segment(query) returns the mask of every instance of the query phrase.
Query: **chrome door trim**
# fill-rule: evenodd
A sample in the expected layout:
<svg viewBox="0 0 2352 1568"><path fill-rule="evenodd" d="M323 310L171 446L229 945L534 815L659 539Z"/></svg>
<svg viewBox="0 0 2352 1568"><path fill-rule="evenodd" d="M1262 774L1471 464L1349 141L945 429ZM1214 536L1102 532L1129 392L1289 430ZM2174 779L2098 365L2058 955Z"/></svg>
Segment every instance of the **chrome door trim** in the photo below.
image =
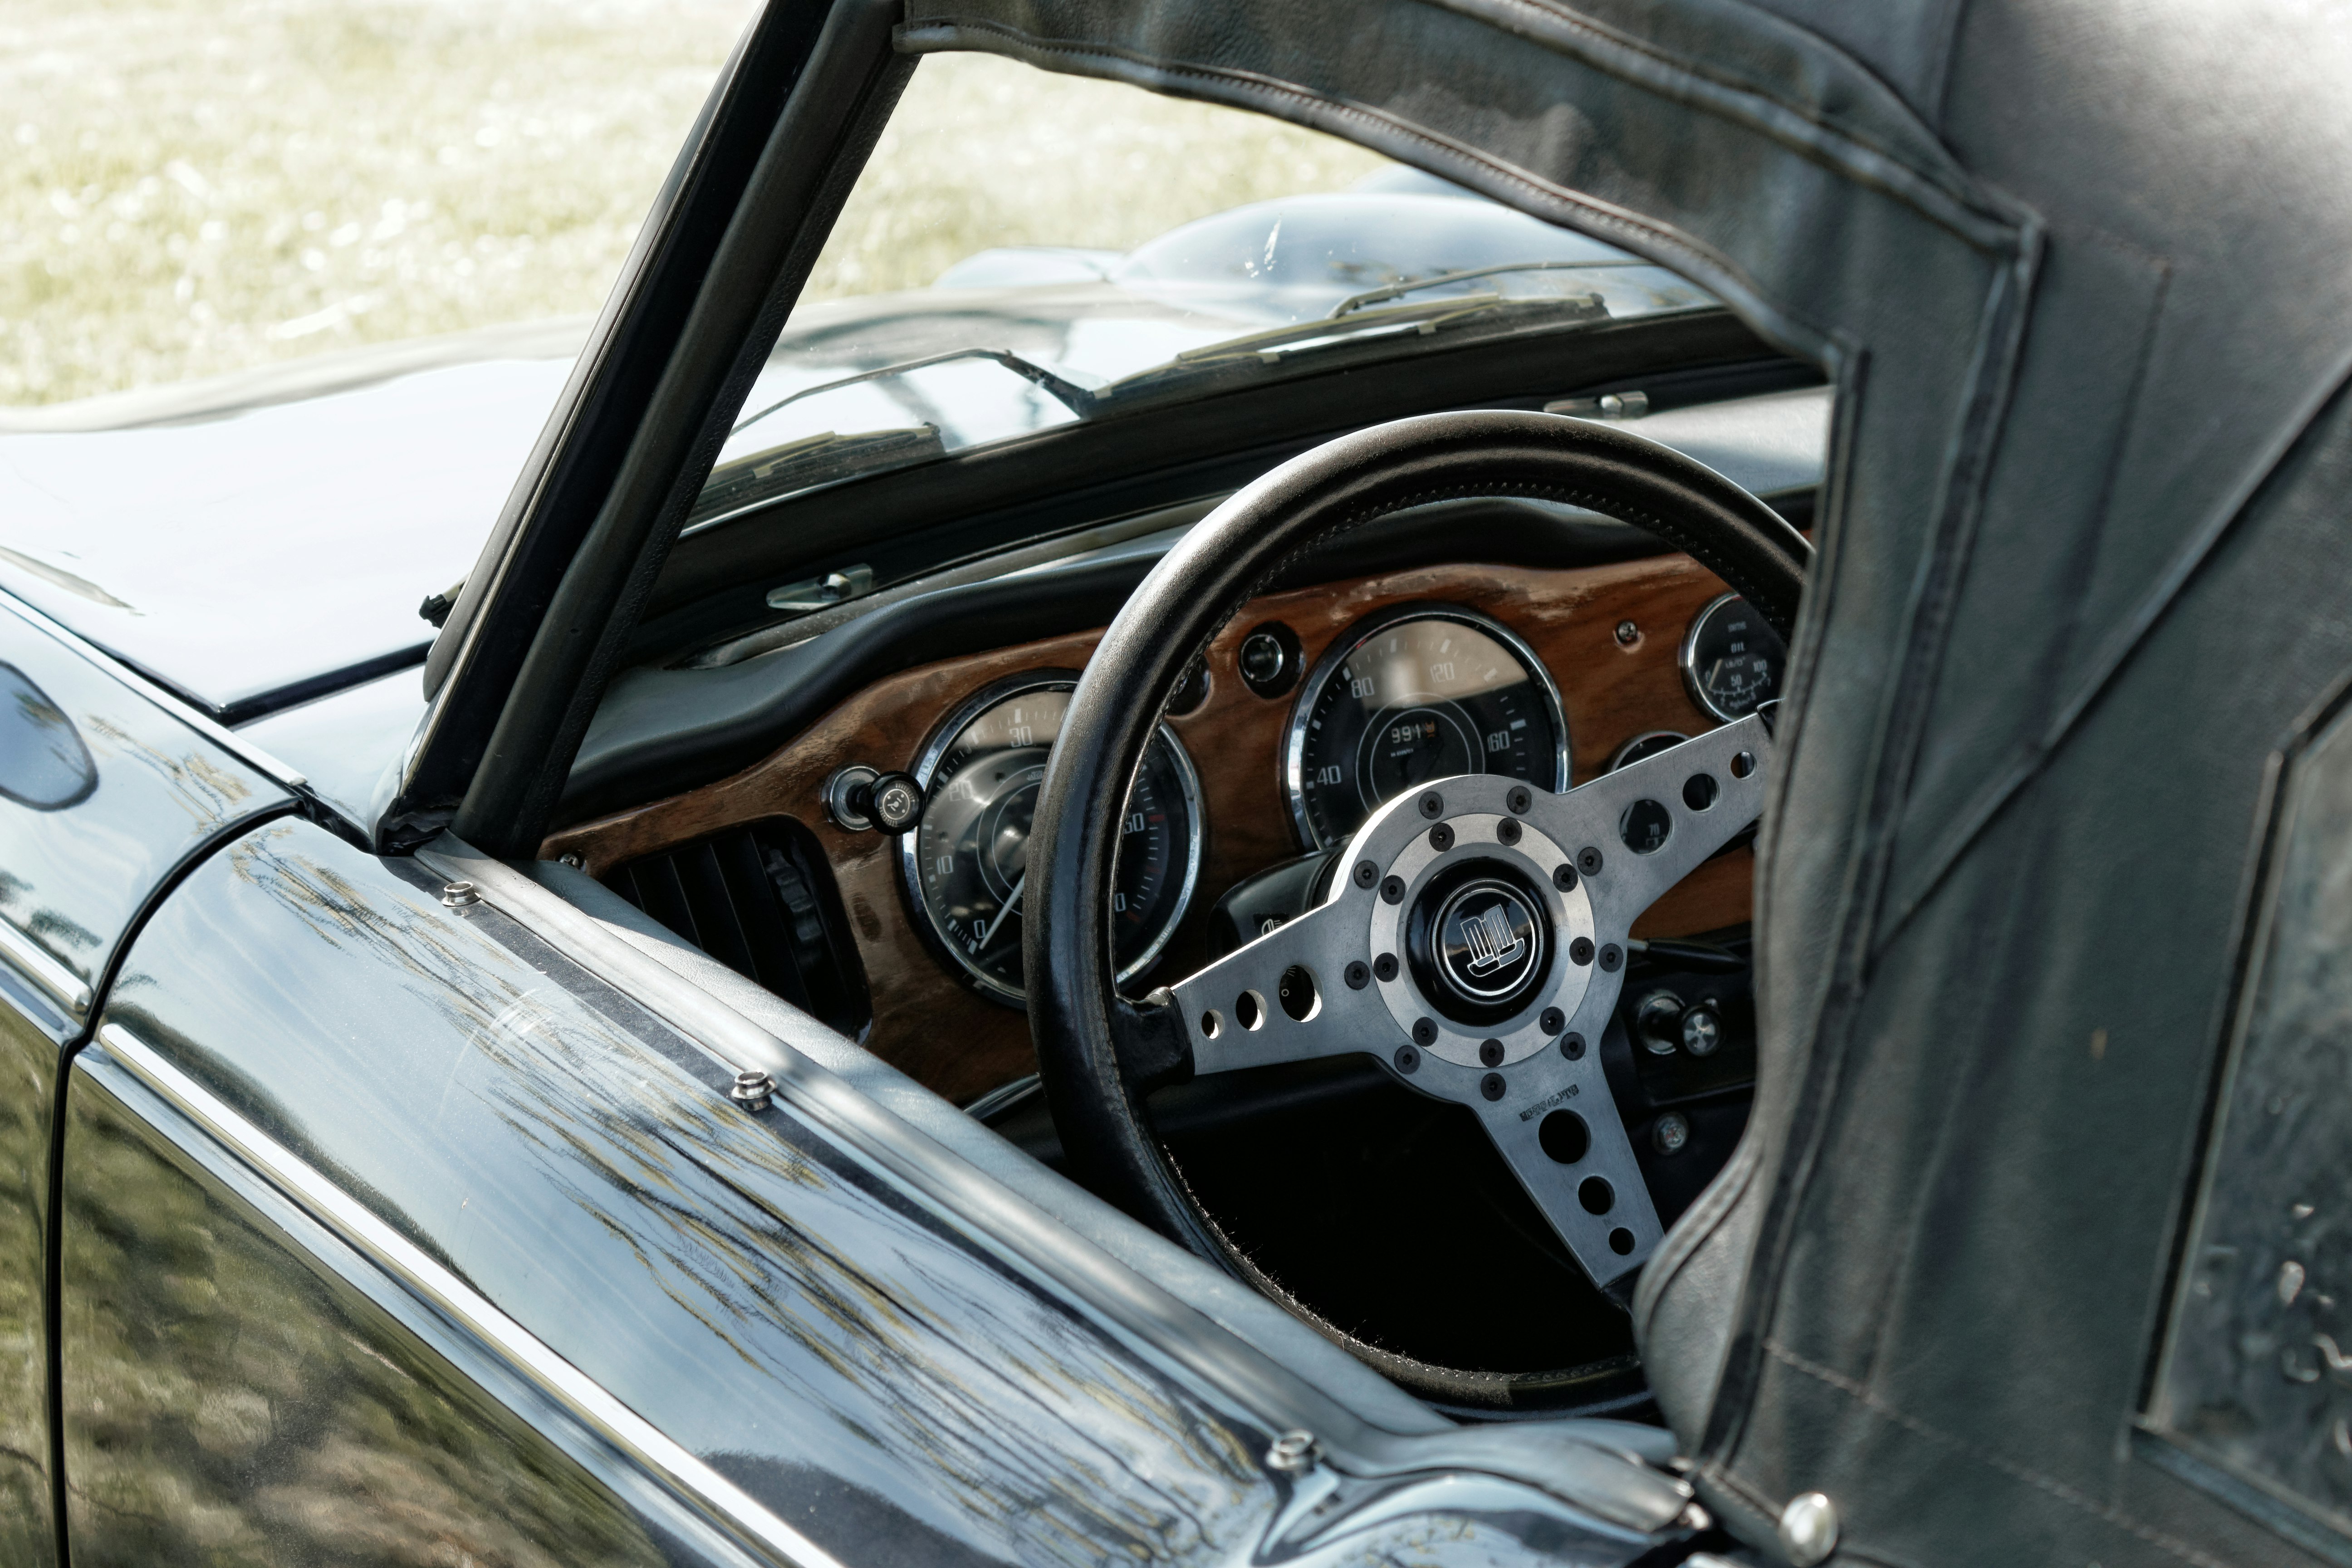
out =
<svg viewBox="0 0 2352 1568"><path fill-rule="evenodd" d="M1568 1420L1408 1435L1377 1426L1196 1307L1116 1258L700 986L696 985L523 873L446 832L415 854L416 862L446 879L472 881L483 900L660 1019L732 1073L756 1069L773 1079L773 1099L834 1138L920 1201L955 1219L979 1246L1051 1281L1149 1353L1209 1385L1270 1431L1307 1429L1335 1472L1368 1479L1458 1469L1527 1485L1608 1524L1647 1533L1674 1526L1692 1506L1689 1484L1613 1445L1614 1423Z"/></svg>
<svg viewBox="0 0 2352 1568"><path fill-rule="evenodd" d="M671 1493L738 1542L801 1568L844 1568L839 1560L798 1531L689 1451L634 1412L326 1177L270 1137L121 1024L110 1021L99 1028L95 1042L110 1058L203 1130L265 1181L415 1298L479 1339L530 1384L656 1479Z"/></svg>
<svg viewBox="0 0 2352 1568"><path fill-rule="evenodd" d="M61 963L10 921L0 917L0 958L5 958L10 966L58 1005L77 1022L86 1017L94 996L90 985Z"/></svg>

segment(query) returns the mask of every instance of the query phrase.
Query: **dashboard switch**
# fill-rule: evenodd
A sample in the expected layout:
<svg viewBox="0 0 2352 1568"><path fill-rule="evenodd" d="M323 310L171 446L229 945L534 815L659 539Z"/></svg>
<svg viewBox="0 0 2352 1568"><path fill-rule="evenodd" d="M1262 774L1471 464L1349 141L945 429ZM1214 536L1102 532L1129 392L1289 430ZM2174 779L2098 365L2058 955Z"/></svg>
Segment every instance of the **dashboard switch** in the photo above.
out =
<svg viewBox="0 0 2352 1568"><path fill-rule="evenodd" d="M867 814L877 830L889 835L898 835L914 827L921 817L925 795L921 785L909 774L891 772L876 777L866 788Z"/></svg>

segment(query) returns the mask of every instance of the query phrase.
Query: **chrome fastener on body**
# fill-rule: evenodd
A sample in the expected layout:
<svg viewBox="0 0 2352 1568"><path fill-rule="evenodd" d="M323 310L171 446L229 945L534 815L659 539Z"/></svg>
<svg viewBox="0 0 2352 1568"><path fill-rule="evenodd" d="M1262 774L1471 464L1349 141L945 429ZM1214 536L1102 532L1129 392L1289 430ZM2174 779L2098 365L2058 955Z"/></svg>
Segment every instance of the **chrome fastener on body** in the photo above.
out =
<svg viewBox="0 0 2352 1568"><path fill-rule="evenodd" d="M454 909L460 909L480 902L480 897L475 884L466 879L446 883L442 890L441 901L445 906Z"/></svg>
<svg viewBox="0 0 2352 1568"><path fill-rule="evenodd" d="M1839 1535L1839 1521L1833 1502L1820 1491L1811 1491L1793 1497L1783 1510L1777 1527L1778 1541L1790 1563L1800 1568L1812 1568L1828 1558L1835 1549Z"/></svg>
<svg viewBox="0 0 2352 1568"><path fill-rule="evenodd" d="M1303 1429L1292 1429L1278 1436L1266 1452L1265 1462L1269 1469L1285 1474L1299 1474L1314 1467L1319 1452L1318 1442L1312 1434Z"/></svg>
<svg viewBox="0 0 2352 1568"><path fill-rule="evenodd" d="M738 1073L730 1089L730 1097L753 1113L763 1111L770 1108L776 1087L772 1077L764 1071L746 1070Z"/></svg>

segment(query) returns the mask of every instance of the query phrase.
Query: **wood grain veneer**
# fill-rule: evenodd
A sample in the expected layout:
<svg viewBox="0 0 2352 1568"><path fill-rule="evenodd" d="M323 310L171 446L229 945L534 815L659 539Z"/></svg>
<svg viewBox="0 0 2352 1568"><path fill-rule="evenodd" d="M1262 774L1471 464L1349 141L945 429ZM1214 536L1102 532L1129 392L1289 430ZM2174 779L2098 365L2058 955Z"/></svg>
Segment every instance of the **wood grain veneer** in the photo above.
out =
<svg viewBox="0 0 2352 1568"><path fill-rule="evenodd" d="M1234 665L1242 640L1260 625L1279 619L1299 636L1309 668L1336 637L1364 616L1393 604L1431 599L1473 608L1508 626L1541 657L1560 689L1577 783L1596 776L1628 739L1661 728L1694 733L1714 723L1687 696L1675 660L1687 623L1724 585L1688 558L1676 556L1559 572L1491 565L1445 565L1348 580L1255 600L1210 647L1211 694L1195 712L1169 721L1200 771L1208 830L1202 875L1192 910L1146 984L1181 976L1203 962L1206 912L1239 879L1301 852L1279 779L1279 751L1297 688L1274 701L1255 697ZM591 875L749 819L789 815L812 827L832 864L875 1004L869 1048L948 1098L961 1102L1035 1068L1024 1014L986 1000L962 983L926 945L900 889L896 840L835 827L821 806L823 783L839 767L859 762L883 770L909 767L932 727L961 699L995 679L1036 668L1083 667L1101 633L1090 631L933 663L883 679L856 694L771 756L722 781L567 829L547 839L542 855L578 854ZM1707 863L1655 905L1635 927L1635 936L1686 936L1745 922L1751 908L1752 855L1745 848ZM1639 635L1621 645L1614 629L1630 619Z"/></svg>

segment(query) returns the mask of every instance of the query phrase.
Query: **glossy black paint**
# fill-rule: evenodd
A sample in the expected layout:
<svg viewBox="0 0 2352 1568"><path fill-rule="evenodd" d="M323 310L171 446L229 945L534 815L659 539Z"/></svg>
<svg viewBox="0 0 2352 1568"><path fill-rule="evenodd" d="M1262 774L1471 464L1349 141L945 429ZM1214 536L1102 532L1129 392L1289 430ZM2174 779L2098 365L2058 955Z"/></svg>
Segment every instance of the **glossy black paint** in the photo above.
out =
<svg viewBox="0 0 2352 1568"><path fill-rule="evenodd" d="M365 1287L366 1267L96 1047L75 1060L65 1131L62 1358L64 1436L73 1561L87 1565L244 1563L613 1564L619 1568L709 1561L636 1510L548 1436L549 1412L517 1413L445 1352L450 1334Z"/></svg>
<svg viewBox="0 0 2352 1568"><path fill-rule="evenodd" d="M98 991L142 911L181 867L240 822L291 808L289 793L0 599L0 659L16 679L5 743L14 748L37 743L64 763L47 772L80 774L65 789L0 791L0 918L10 929L0 947L0 1562L38 1563L55 1561L56 1470L50 1393L53 1342L47 1286L52 1265L55 1091L65 1049L80 1037L86 1021L74 993ZM36 949L29 963L5 955L9 941Z"/></svg>
<svg viewBox="0 0 2352 1568"><path fill-rule="evenodd" d="M374 860L312 825L289 818L250 833L194 872L144 927L107 1013L443 1263L566 1360L796 1528L850 1562L1221 1562L1269 1553L1314 1563L1415 1547L1436 1562L1626 1563L1649 1545L1514 1483L1456 1474L1353 1488L1346 1507L1302 1516L1260 1459L1272 1436L1225 1394L979 1238L953 1211L881 1173L781 1101L757 1116L725 1100L720 1064L486 904L453 911L415 862ZM276 1507L273 1497L215 1466L234 1513ZM382 1460L392 1470L424 1462L394 1442ZM200 1469L212 1463L167 1446L159 1456ZM91 1310L69 1275L68 1317Z"/></svg>
<svg viewBox="0 0 2352 1568"><path fill-rule="evenodd" d="M862 1561L896 1556L1096 1560L1101 1553L1219 1556L1262 1521L1272 1496L1254 1460L1265 1440L970 1252L781 1110L757 1121L696 1081L692 1048L543 948L484 909L460 916L401 874L303 823L268 826L198 871L151 922L119 987L112 1013L282 1142L331 1172L563 1356L821 1542Z"/></svg>

